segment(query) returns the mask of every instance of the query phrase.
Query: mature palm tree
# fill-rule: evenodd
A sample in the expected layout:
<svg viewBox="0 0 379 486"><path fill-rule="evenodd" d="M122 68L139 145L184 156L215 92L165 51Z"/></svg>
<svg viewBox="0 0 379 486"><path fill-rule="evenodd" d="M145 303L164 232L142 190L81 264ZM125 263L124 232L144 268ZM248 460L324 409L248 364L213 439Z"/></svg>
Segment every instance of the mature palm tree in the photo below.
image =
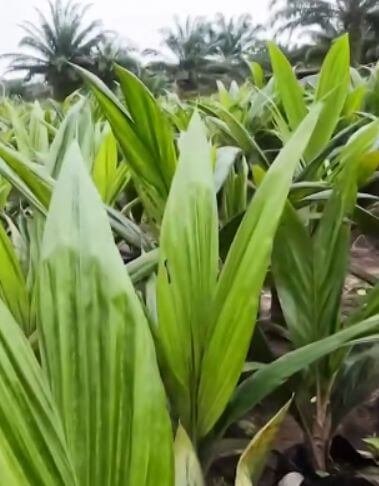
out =
<svg viewBox="0 0 379 486"><path fill-rule="evenodd" d="M10 70L26 72L29 79L36 75L42 75L52 87L54 96L58 99L63 99L80 85L80 81L76 73L67 63L71 62L89 68L94 64L92 55L96 47L105 37L100 21L94 20L86 23L84 19L90 6L77 3L69 0L65 4L61 0L49 1L49 16L47 17L38 8L39 25L26 21L21 26L25 34L18 45L26 51L8 54L4 55L11 59Z"/></svg>
<svg viewBox="0 0 379 486"><path fill-rule="evenodd" d="M278 34L287 31L292 32L298 28L304 28L316 45L328 47L333 37L344 32L349 32L351 47L352 64L371 61L378 57L377 49L379 42L379 0L284 0L272 0L271 6L276 9L273 16L273 23L279 25Z"/></svg>
<svg viewBox="0 0 379 486"><path fill-rule="evenodd" d="M188 90L192 90L197 89L201 79L207 76L207 71L212 59L212 56L216 54L216 45L212 43L212 30L210 22L201 17L192 18L188 16L183 23L175 16L174 27L166 28L161 30L163 46L168 49L175 60L174 62L166 61L159 63L152 63L152 67L164 67L167 72L174 76L175 80Z"/></svg>
<svg viewBox="0 0 379 486"><path fill-rule="evenodd" d="M200 17L194 18L188 17L182 24L176 17L174 27L162 30L163 38L163 44L175 58L175 62L166 61L154 62L149 65L152 69L158 71L163 69L173 78L180 89L186 92L191 91L208 91L215 87L217 79L236 79L243 78L245 69L244 57L250 57L254 54L254 50L261 50L257 36L262 30L260 26L255 26L249 16L245 15L227 20L223 15L219 14L213 22Z"/></svg>
<svg viewBox="0 0 379 486"><path fill-rule="evenodd" d="M263 27L258 24L254 24L250 15L246 14L236 17L232 17L228 19L222 14L217 14L216 19L212 26L213 41L216 46L217 53L224 61L235 61L239 62L246 57L253 57L257 49L261 48L262 42L259 38L263 31Z"/></svg>
<svg viewBox="0 0 379 486"><path fill-rule="evenodd" d="M97 45L92 54L93 63L91 69L110 87L114 87L116 81L114 73L114 64L116 63L137 75L139 75L142 68L141 63L136 54L136 49L130 45L125 45L117 38L110 38L108 37Z"/></svg>

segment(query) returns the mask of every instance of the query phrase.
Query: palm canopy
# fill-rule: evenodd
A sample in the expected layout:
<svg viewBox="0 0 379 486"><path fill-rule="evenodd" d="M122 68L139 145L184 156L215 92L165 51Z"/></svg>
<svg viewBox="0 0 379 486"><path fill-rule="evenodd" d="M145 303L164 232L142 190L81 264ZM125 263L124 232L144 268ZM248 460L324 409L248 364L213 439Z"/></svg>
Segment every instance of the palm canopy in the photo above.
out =
<svg viewBox="0 0 379 486"><path fill-rule="evenodd" d="M262 27L253 23L252 18L248 15L228 19L219 13L214 20L208 20L201 17L187 17L183 23L176 16L174 27L162 29L163 44L175 58L175 62L157 62L150 64L155 69L164 70L170 74L180 86L189 91L199 89L200 85L206 88L215 84L215 78L228 78L232 75L237 78L241 75L239 67L245 57L251 57L253 53L261 48L262 41L258 41L258 35L263 31Z"/></svg>
<svg viewBox="0 0 379 486"><path fill-rule="evenodd" d="M232 17L228 19L222 14L217 14L215 23L213 25L213 33L214 43L216 46L217 54L226 60L236 60L240 61L244 56L251 56L261 44L259 37L263 31L263 27L258 24L254 24L251 16L247 14L242 15L236 18Z"/></svg>
<svg viewBox="0 0 379 486"><path fill-rule="evenodd" d="M37 25L27 21L20 25L25 34L19 44L19 48L24 48L25 52L11 53L4 55L11 59L10 70L15 71L26 71L28 78L41 73L52 86L55 94L58 98L64 98L78 82L75 73L66 63L70 62L88 66L91 62L91 54L93 50L105 37L100 20L94 20L86 23L84 19L91 5L82 5L70 0L66 4L60 0L53 2L48 0L49 13L47 17L41 10L36 9L39 21Z"/></svg>
<svg viewBox="0 0 379 486"><path fill-rule="evenodd" d="M277 27L277 32L282 33L286 31L292 32L299 28L307 28L306 32L316 46L316 50L323 46L328 47L333 38L345 32L349 33L351 45L352 61L355 64L374 60L377 56L376 50L379 40L379 5L378 0L272 0L271 6L274 10L272 21Z"/></svg>
<svg viewBox="0 0 379 486"><path fill-rule="evenodd" d="M201 17L194 17L196 18L187 17L184 22L180 22L179 18L175 16L174 26L170 28L166 28L161 30L164 46L169 49L176 59L177 63L185 67L190 67L203 63L205 59L214 54L216 46L212 42L212 30L210 22Z"/></svg>

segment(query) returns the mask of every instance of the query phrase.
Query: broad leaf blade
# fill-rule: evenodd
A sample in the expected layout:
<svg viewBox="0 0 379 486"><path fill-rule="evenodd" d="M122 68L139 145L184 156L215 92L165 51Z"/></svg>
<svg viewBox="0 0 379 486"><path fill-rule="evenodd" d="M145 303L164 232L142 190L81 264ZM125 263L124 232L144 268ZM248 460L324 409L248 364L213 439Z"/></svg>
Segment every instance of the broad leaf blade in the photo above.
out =
<svg viewBox="0 0 379 486"><path fill-rule="evenodd" d="M0 259L1 263L0 268L0 297L5 303L19 325L23 328L25 333L28 334L30 330L29 315L29 298L25 278L22 272L21 267L14 249L2 225L0 223Z"/></svg>
<svg viewBox="0 0 379 486"><path fill-rule="evenodd" d="M0 413L1 417L0 428L0 482L5 485L18 485L25 484L33 486L74 485L78 484L71 464L61 422L59 418L43 373L25 337L4 304L0 301Z"/></svg>
<svg viewBox="0 0 379 486"><path fill-rule="evenodd" d="M321 109L317 108L309 114L283 149L267 173L246 213L231 247L217 286L214 306L213 327L202 364L202 372L199 393L198 427L200 436L207 434L223 411L238 381L254 327L260 293L268 266L274 237L291 184L293 173L302 155L318 119Z"/></svg>
<svg viewBox="0 0 379 486"><path fill-rule="evenodd" d="M159 105L145 85L132 73L120 66L116 66L115 71L120 83L121 88L127 108L134 122L135 130L139 137L150 150L156 160L155 170L160 172L162 179L169 189L171 181L175 171L176 163L176 155L174 146L172 129L167 119L164 115Z"/></svg>
<svg viewBox="0 0 379 486"><path fill-rule="evenodd" d="M283 53L275 44L270 42L268 45L275 82L276 89L279 94L282 103L290 126L294 130L295 130L307 114L308 110L305 102L303 90L297 79L295 74L289 62Z"/></svg>
<svg viewBox="0 0 379 486"><path fill-rule="evenodd" d="M315 323L316 317L313 270L313 242L308 231L292 206L287 202L276 236L272 256L272 270L277 291L287 326L289 330L292 342L298 347L309 343L316 334Z"/></svg>
<svg viewBox="0 0 379 486"><path fill-rule="evenodd" d="M41 252L41 261L37 284L36 301L38 331L41 338L42 362L61 416L69 449L72 455L79 482L84 485L139 485L172 484L171 432L164 394L157 367L154 349L147 322L139 300L132 286L113 240L104 208L83 164L78 146L74 144L67 153L53 197L46 223Z"/></svg>
<svg viewBox="0 0 379 486"><path fill-rule="evenodd" d="M104 203L109 205L111 197L110 190L116 175L118 158L116 140L112 132L108 131L104 136L98 152L94 161L92 172L93 180Z"/></svg>
<svg viewBox="0 0 379 486"><path fill-rule="evenodd" d="M306 152L306 157L308 161L312 160L320 154L325 148L329 142L338 124L345 102L347 96L350 79L350 52L348 36L344 35L335 42L329 52L322 66L315 96L315 102L324 101L324 107L316 128L313 134Z"/></svg>
<svg viewBox="0 0 379 486"><path fill-rule="evenodd" d="M0 143L0 173L6 179L22 194L28 199L30 199L37 209L44 213L48 207L51 195L52 181L44 172L42 168L26 160L21 154L16 151L11 149Z"/></svg>
<svg viewBox="0 0 379 486"><path fill-rule="evenodd" d="M162 218L165 203L168 196L170 184L169 184L169 173L171 178L173 176L173 169L176 163L173 134L170 138L168 129L165 129L165 134L163 138L160 137L160 128L158 127L163 124L166 127L167 122L157 106L153 109L158 126L148 125L153 133L145 134L144 131L148 123L145 115L141 114L135 120L129 112L98 77L80 67L75 68L81 73L93 92L105 116L107 117L127 162L129 164L142 201L143 200L150 217L159 222ZM136 87L137 93L134 93L138 100L139 106L150 109L152 103L157 104L151 99L151 94L140 86ZM124 90L126 89L125 78L127 75L122 68L118 68L118 73L125 74L121 81L124 84ZM132 84L138 82L133 78ZM149 136L150 141L147 142L146 136Z"/></svg>
<svg viewBox="0 0 379 486"><path fill-rule="evenodd" d="M201 361L210 321L210 306L214 293L218 268L218 237L216 196L213 177L211 151L200 117L196 113L191 122L188 130L179 141L180 153L179 164L174 178L163 221L160 240L160 260L157 284L157 299L159 323L158 337L160 350L164 364L164 376L174 408L184 426L191 436L195 430L196 422L197 390Z"/></svg>

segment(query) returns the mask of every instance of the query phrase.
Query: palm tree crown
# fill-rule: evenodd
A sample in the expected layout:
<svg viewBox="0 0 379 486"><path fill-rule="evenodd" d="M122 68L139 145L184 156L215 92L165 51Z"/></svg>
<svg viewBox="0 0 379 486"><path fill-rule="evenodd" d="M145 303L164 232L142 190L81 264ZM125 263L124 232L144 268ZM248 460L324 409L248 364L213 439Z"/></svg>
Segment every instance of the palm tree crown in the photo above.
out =
<svg viewBox="0 0 379 486"><path fill-rule="evenodd" d="M39 25L35 25L31 22L26 21L21 26L25 34L18 45L22 48L26 48L25 52L12 53L4 55L11 59L10 70L17 71L26 71L28 79L38 74L43 75L48 83L53 87L54 95L60 100L77 87L79 81L75 73L67 63L71 62L88 67L92 63L91 56L95 47L104 39L105 35L101 28L101 23L97 19L85 24L83 20L90 6L77 3L70 0L65 4L60 0L53 2L49 0L49 16L45 16L38 8Z"/></svg>
<svg viewBox="0 0 379 486"><path fill-rule="evenodd" d="M217 53L225 60L235 60L240 61L243 57L252 55L261 42L258 37L263 31L263 26L253 24L252 18L249 14L242 15L236 18L232 17L228 19L222 14L217 14L215 23L213 25L213 32L214 42L216 46Z"/></svg>
<svg viewBox="0 0 379 486"><path fill-rule="evenodd" d="M324 45L326 49L334 37L346 31L350 36L352 59L353 64L371 61L378 57L377 48L379 41L379 5L378 0L289 0L282 1L278 0L272 0L271 7L276 8L273 18L273 23L279 25L278 33L286 31L292 32L298 28L305 28L318 49Z"/></svg>

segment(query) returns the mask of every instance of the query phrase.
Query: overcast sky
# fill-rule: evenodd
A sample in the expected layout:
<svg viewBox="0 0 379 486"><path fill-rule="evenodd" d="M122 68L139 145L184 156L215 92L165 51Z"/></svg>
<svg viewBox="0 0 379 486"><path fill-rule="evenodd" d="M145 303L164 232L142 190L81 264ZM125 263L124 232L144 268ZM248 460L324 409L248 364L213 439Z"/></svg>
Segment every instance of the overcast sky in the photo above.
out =
<svg viewBox="0 0 379 486"><path fill-rule="evenodd" d="M118 32L121 36L132 40L141 48L158 48L160 43L159 28L170 25L175 14L181 17L201 15L211 16L218 12L222 12L227 16L250 13L256 23L267 20L269 0L141 0L91 0L93 5L90 16L102 20L105 28ZM0 0L1 7L0 24L0 54L15 50L22 33L18 25L24 20L36 20L34 6L46 11L46 0ZM0 60L0 75L3 74L6 64Z"/></svg>

